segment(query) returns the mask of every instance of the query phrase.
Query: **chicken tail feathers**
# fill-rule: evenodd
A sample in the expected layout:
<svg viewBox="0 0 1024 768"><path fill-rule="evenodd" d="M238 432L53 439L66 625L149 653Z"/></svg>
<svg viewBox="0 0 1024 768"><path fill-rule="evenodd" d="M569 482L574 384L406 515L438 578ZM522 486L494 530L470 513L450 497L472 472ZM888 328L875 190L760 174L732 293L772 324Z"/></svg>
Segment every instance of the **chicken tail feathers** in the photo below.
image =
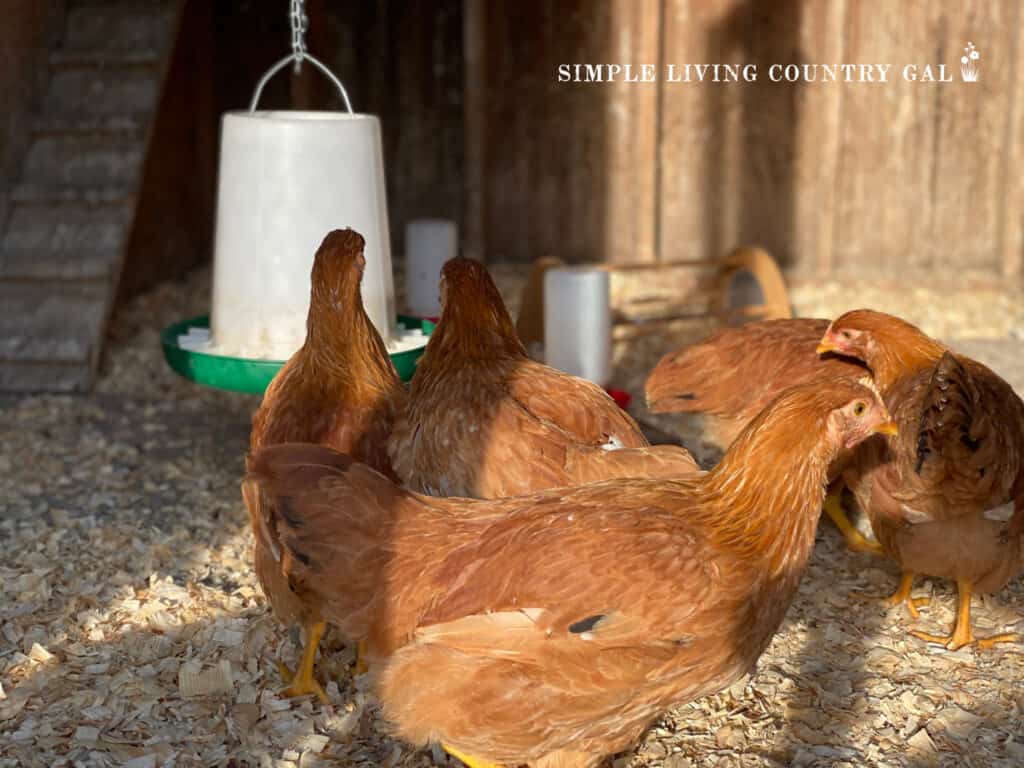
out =
<svg viewBox="0 0 1024 768"><path fill-rule="evenodd" d="M931 464L940 461L963 461L972 463L981 446L984 429L980 425L976 406L979 400L979 391L969 372L952 353L946 352L936 365L922 400L922 408L918 432L917 455L915 470L918 475L926 472Z"/></svg>
<svg viewBox="0 0 1024 768"><path fill-rule="evenodd" d="M248 473L242 484L245 498L263 498L262 508L267 510L267 535L280 546L282 568L296 594L315 592L328 599L331 589L351 590L351 585L365 582L369 563L386 557L395 522L402 513L421 504L414 496L402 490L380 473L346 455L322 446L284 443L264 448L247 458Z"/></svg>

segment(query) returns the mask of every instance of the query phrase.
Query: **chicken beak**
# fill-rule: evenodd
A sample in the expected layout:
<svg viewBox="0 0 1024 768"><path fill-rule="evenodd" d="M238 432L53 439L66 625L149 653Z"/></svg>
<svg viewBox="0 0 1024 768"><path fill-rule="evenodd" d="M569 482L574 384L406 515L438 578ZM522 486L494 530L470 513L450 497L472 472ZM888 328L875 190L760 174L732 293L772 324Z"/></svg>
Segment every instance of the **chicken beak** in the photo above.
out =
<svg viewBox="0 0 1024 768"><path fill-rule="evenodd" d="M896 422L889 420L891 421L884 422L874 427L873 432L879 434L894 436L898 435L898 428Z"/></svg>
<svg viewBox="0 0 1024 768"><path fill-rule="evenodd" d="M816 349L816 354L820 355L831 352L834 352L838 350L838 346L834 342L827 338L824 338L818 345Z"/></svg>

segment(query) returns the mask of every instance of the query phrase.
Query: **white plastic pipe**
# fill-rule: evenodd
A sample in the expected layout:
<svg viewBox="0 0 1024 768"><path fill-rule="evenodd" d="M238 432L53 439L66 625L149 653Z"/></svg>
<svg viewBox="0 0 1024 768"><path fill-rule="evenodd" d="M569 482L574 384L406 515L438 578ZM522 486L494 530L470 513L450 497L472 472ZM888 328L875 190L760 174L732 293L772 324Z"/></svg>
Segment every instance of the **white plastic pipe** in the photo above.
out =
<svg viewBox="0 0 1024 768"><path fill-rule="evenodd" d="M421 317L435 317L440 315L439 290L440 272L444 263L457 255L458 237L456 224L450 220L440 219L419 219L408 222L406 229L405 279L406 301L411 314Z"/></svg>
<svg viewBox="0 0 1024 768"><path fill-rule="evenodd" d="M544 319L545 357L549 365L603 386L609 382L611 375L611 317L609 297L609 275L607 271L590 267L569 267L549 269L545 274L544 293Z"/></svg>
<svg viewBox="0 0 1024 768"><path fill-rule="evenodd" d="M211 330L217 352L255 358L285 359L303 343L309 299L311 266L316 249L329 230L350 227L364 235L366 266L361 288L366 312L386 341L391 338L395 320L393 279L379 120L372 115L325 112L266 111L260 112L228 112L222 119Z"/></svg>

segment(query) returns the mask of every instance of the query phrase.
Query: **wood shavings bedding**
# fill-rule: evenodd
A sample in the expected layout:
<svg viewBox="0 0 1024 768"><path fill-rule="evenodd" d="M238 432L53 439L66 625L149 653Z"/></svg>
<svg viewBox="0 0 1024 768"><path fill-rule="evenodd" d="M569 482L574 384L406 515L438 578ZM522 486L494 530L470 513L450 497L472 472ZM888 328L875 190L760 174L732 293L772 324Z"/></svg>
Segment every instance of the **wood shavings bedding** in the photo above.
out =
<svg viewBox="0 0 1024 768"><path fill-rule="evenodd" d="M44 396L0 401L0 725L0 766L388 766L457 765L438 750L416 750L389 737L363 679L351 677L352 651L328 635L322 664L331 706L278 698L277 654L293 664L300 649L269 615L250 568L250 533L238 489L254 398L202 389L178 378L162 364L158 331L176 319L201 314L208 308L208 273L201 271L137 299L118 314L98 391L89 397ZM848 593L884 593L897 576L890 563L850 552L826 522L799 596L754 676L715 696L678 709L654 725L636 751L610 761L614 768L729 766L841 766L1010 765L1024 761L1024 718L1018 694L1024 684L1024 649L1010 645L989 653L935 649L907 636L910 620ZM1024 630L1019 611L1024 591L1020 580L975 609L982 629ZM953 622L954 590L949 584L924 580L915 593L934 595L919 623L936 630ZM616 350L619 370L635 369L641 378L672 340L656 336ZM505 294L514 301L525 270L502 266L495 272ZM1000 302L985 298L992 308L990 335L1007 336L1012 329ZM636 384L621 380L640 404Z"/></svg>

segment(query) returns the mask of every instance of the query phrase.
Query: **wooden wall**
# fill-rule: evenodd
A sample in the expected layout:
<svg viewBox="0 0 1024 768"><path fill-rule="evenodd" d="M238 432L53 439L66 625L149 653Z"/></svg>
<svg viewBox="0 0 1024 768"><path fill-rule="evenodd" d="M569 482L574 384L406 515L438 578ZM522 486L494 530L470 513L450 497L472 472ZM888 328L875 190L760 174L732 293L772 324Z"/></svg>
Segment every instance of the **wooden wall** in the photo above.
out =
<svg viewBox="0 0 1024 768"><path fill-rule="evenodd" d="M185 0L179 5L178 31L168 60L139 185L136 210L125 248L125 257L118 285L119 298L129 297L207 260L212 252L218 151L218 128L214 62L216 54L212 8L205 0Z"/></svg>
<svg viewBox="0 0 1024 768"><path fill-rule="evenodd" d="M716 257L739 242L757 242L771 249L795 275L899 275L968 272L996 279L1020 276L1024 265L1024 49L1024 6L1015 0L910 1L891 8L848 0L723 0L717 3L694 0L525 0L514 5L467 0L467 42L467 92L468 189L478 191L481 200L466 206L470 247L492 258L530 260L548 252L572 260L644 261ZM557 83L557 65L571 62L656 63L660 77L668 63L757 63L756 83ZM892 63L888 83L777 83L767 77L771 63ZM947 64L954 83L905 82L900 71L904 64ZM968 39L980 49L982 73L977 84L961 82L958 59Z"/></svg>
<svg viewBox="0 0 1024 768"><path fill-rule="evenodd" d="M573 261L614 258L626 261L649 261L655 257L654 180L657 88L644 86L571 84L556 83L557 66L562 62L639 60L658 45L657 3L646 0L535 0L513 5L470 0L467 10L472 34L466 46L478 46L478 60L467 65L467 116L479 111L483 116L467 135L467 144L477 144L479 168L467 167L470 189L482 198L465 225L482 239L468 247L490 260L529 260L548 252ZM473 189L474 173L479 189Z"/></svg>
<svg viewBox="0 0 1024 768"><path fill-rule="evenodd" d="M0 226L6 219L9 181L17 176L27 143L31 109L41 100L47 75L47 57L51 43L63 28L65 0L9 0L3 4L0 26Z"/></svg>

